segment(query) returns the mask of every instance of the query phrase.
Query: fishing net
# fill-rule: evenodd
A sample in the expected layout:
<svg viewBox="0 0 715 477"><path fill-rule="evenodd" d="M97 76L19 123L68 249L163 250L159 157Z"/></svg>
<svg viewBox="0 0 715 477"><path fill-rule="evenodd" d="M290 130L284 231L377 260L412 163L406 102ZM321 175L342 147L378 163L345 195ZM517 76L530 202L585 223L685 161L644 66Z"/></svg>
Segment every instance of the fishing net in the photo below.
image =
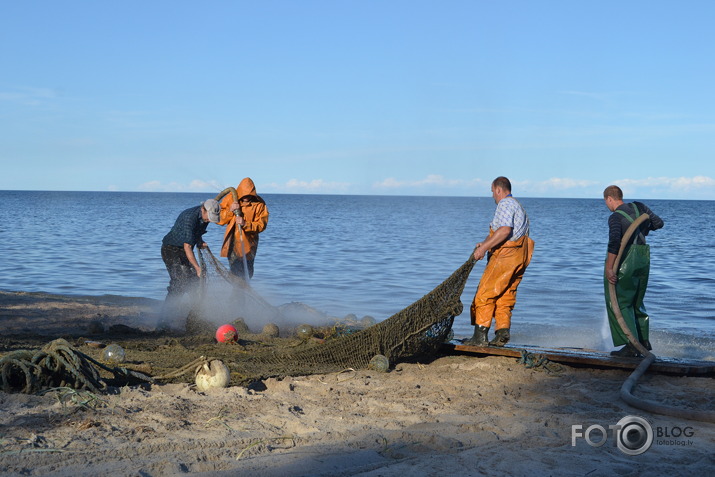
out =
<svg viewBox="0 0 715 477"><path fill-rule="evenodd" d="M0 357L0 390L7 392L31 392L62 387L86 390L95 393L107 392L108 387L128 384L193 380L194 370L215 358L221 360L230 367L232 384L247 384L264 378L333 373L351 369L373 369L383 371L399 362L410 361L434 355L449 337L454 318L464 310L460 298L475 261L471 256L459 269L429 293L406 308L387 319L371 326L333 326L333 333L323 339L302 339L297 345L294 338L271 338L248 333L245 345L216 344L213 337L216 330L216 319L225 322L225 318L238 310L245 315L260 315L260 323L296 324L286 314L286 308L273 306L264 299L243 279L234 275L207 249L199 252L199 260L204 271L197 295L190 299L193 304L186 321L185 333L179 335L157 331L143 334L126 326L126 335L119 336L119 331L111 331L111 336L132 352L133 361L119 364L107 362L99 342L78 338L74 346L61 338L36 351L19 350ZM302 325L296 329L299 338ZM218 318L215 313L226 313ZM217 311L216 305L225 308Z"/></svg>
<svg viewBox="0 0 715 477"><path fill-rule="evenodd" d="M272 305L252 289L244 279L235 275L229 270L214 256L210 249L198 249L198 260L202 270L202 278L199 283L198 296L189 312L186 322L186 332L190 334L196 334L215 331L216 322L229 322L236 318L235 314L239 309L244 317L254 317L254 321L259 321L265 323L285 324L285 317L279 308Z"/></svg>
<svg viewBox="0 0 715 477"><path fill-rule="evenodd" d="M460 298L475 261L471 254L469 259L449 277L429 293L406 308L383 321L367 328L331 338L323 343L303 349L292 351L274 349L245 356L236 356L235 366L242 375L258 378L282 376L318 374L341 371L348 368L361 369L368 368L372 359L377 355L384 355L391 364L411 360L428 355L434 355L449 336L454 318L462 313L463 307ZM231 274L213 255L210 250L206 250L207 259L201 258L208 268L215 269L207 274L221 277L246 291L251 288L242 279ZM280 311L255 294L249 292L244 294L252 304L277 315Z"/></svg>

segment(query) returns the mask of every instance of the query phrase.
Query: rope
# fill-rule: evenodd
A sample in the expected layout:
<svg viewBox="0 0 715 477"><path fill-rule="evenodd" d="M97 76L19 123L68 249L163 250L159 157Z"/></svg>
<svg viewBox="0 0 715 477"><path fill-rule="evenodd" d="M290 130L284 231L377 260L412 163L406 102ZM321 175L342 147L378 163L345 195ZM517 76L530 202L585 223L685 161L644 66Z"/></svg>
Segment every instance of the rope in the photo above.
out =
<svg viewBox="0 0 715 477"><path fill-rule="evenodd" d="M0 367L2 371L2 388L4 392L11 392L17 390L26 393L33 393L47 388L58 387L70 387L76 389L85 389L94 393L98 393L106 390L107 386L100 377L99 373L90 362L91 358L75 350L63 339L59 339L50 343L35 353L24 350L14 352L0 359Z"/></svg>
<svg viewBox="0 0 715 477"><path fill-rule="evenodd" d="M150 383L174 377L187 372L193 366L205 358L201 358L166 376L153 377L124 367L110 367L71 347L65 339L57 339L46 345L40 350L34 352L26 350L15 351L0 358L0 368L2 380L2 391L7 393L18 392L30 394L53 388L69 388L88 391L97 394L106 392L110 384L117 385L141 382ZM101 377L100 369L110 373L115 377L106 380Z"/></svg>
<svg viewBox="0 0 715 477"><path fill-rule="evenodd" d="M646 357L623 384L620 391L620 396L623 401L635 408L658 414L706 422L715 422L715 411L708 411L690 410L671 407L656 402L635 397L633 391L639 379L656 359L655 355L644 347L632 333L625 322L618 303L616 288L609 280L609 291L611 306L619 326L628 339L631 345ZM614 273L618 272L623 253L632 235L643 222L649 218L649 214L643 214L634 220L625 233L621 241L621 245L613 269Z"/></svg>
<svg viewBox="0 0 715 477"><path fill-rule="evenodd" d="M550 361L545 355L532 353L523 348L521 351L521 356L517 363L524 364L527 369L532 369L543 370L550 374L557 374L563 372L564 368L562 365Z"/></svg>
<svg viewBox="0 0 715 477"><path fill-rule="evenodd" d="M198 367L209 363L215 358L206 358L202 356L191 362L179 369L170 373L163 375L154 377L155 380L163 380L175 378L180 376L184 374L189 371L194 371Z"/></svg>

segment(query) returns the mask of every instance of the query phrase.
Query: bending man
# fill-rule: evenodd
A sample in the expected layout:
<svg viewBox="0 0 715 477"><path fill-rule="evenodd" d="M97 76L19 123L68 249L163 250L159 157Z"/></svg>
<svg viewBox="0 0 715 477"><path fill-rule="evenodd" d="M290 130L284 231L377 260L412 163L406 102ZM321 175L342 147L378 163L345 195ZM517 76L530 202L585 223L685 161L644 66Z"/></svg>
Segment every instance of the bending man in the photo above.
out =
<svg viewBox="0 0 715 477"><path fill-rule="evenodd" d="M511 182L505 177L497 177L491 185L492 195L497 206L493 219L490 224L490 232L483 242L477 244L474 254L475 260L480 260L486 256L488 261L470 309L471 322L475 327L474 336L464 343L477 346L487 346L489 328L493 318L496 324L495 338L488 344L494 346L503 346L509 341L512 311L516 302L516 292L533 254L534 242L529 236L529 220L523 206L511 195Z"/></svg>
<svg viewBox="0 0 715 477"><path fill-rule="evenodd" d="M194 245L204 249L206 245L202 237L207 231L208 221L218 223L220 209L217 200L210 199L205 201L200 205L184 210L177 218L172 228L162 240L161 255L170 277L170 283L167 288L168 292L167 298L187 292L193 284L197 283L202 271L194 254Z"/></svg>

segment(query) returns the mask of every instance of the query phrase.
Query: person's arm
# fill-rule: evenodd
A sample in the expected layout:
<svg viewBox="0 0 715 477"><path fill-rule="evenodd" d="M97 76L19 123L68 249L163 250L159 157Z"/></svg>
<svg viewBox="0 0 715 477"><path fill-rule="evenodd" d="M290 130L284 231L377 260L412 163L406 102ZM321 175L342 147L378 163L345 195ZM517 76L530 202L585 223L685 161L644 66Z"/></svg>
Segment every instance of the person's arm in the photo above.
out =
<svg viewBox="0 0 715 477"><path fill-rule="evenodd" d="M184 250L187 258L195 270L198 277L201 277L201 268L198 263L194 255L193 246L188 243L184 243Z"/></svg>
<svg viewBox="0 0 715 477"><path fill-rule="evenodd" d="M651 231L658 230L664 226L664 221L657 215L653 211L643 204L645 211L650 217L648 225L648 230Z"/></svg>
<svg viewBox="0 0 715 477"><path fill-rule="evenodd" d="M477 260L481 260L491 248L497 247L504 243L512 233L512 227L506 226L501 226L492 235L487 237L484 241L478 244L474 252L474 258Z"/></svg>
<svg viewBox="0 0 715 477"><path fill-rule="evenodd" d="M617 282L617 274L614 270L614 266L616 261L617 255L609 252L607 256L605 268L605 276L609 282L615 285Z"/></svg>
<svg viewBox="0 0 715 477"><path fill-rule="evenodd" d="M243 226L244 221L240 209L240 204L231 200L228 196L221 202L220 217L218 224L222 226L226 225L233 220L236 220L237 224ZM238 210L238 216L236 213Z"/></svg>
<svg viewBox="0 0 715 477"><path fill-rule="evenodd" d="M269 216L267 208L264 203L256 203L252 214L246 214L250 219L250 221L246 221L243 225L243 229L245 232L256 233L262 233L266 228Z"/></svg>

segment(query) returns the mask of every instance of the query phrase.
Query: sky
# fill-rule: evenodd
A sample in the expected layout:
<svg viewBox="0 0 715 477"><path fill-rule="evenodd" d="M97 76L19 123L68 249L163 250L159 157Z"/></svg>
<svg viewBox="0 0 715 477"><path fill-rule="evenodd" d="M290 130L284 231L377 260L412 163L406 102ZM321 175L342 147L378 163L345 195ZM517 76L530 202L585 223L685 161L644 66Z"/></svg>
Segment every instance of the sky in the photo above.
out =
<svg viewBox="0 0 715 477"><path fill-rule="evenodd" d="M715 2L707 0L669 1L372 0L210 1L0 1L0 190L57 190L218 192L251 176L259 193L490 196L490 181L503 174L511 180L515 197L600 197L606 185L618 184L628 198L715 200L715 28Z"/></svg>

